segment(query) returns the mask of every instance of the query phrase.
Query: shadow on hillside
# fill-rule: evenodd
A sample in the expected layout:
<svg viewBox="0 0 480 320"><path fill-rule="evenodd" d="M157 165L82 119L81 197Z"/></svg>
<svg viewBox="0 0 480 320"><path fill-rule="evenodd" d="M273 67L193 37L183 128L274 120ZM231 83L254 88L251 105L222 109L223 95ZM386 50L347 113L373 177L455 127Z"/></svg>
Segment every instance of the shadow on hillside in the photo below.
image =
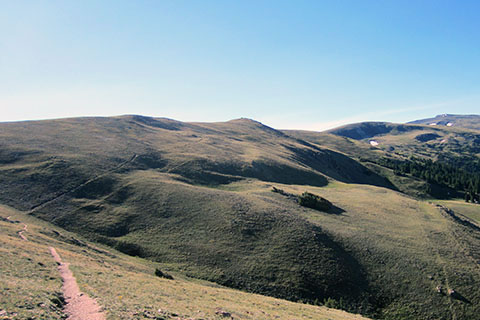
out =
<svg viewBox="0 0 480 320"><path fill-rule="evenodd" d="M172 169L167 168L167 172L178 174L193 183L206 185L227 184L245 178L255 178L262 181L274 182L286 184L309 185L320 187L328 185L328 181L324 176L313 171L286 165L274 162L259 161L255 160L250 163L242 162L215 162L204 159L194 159Z"/></svg>
<svg viewBox="0 0 480 320"><path fill-rule="evenodd" d="M387 179L379 175L346 155L327 149L322 149L302 140L297 140L300 142L314 150L309 150L290 147L286 148L295 154L292 159L305 165L318 172L341 182L348 183L367 184L381 187L385 187L394 190L399 190Z"/></svg>
<svg viewBox="0 0 480 320"><path fill-rule="evenodd" d="M329 214L341 215L342 214L347 211L345 211L345 210L341 208L334 205L331 206L333 207L329 210L328 211Z"/></svg>
<svg viewBox="0 0 480 320"><path fill-rule="evenodd" d="M467 298L463 296L459 293L458 292L454 292L449 296L453 299L469 304L471 304L471 301L467 299Z"/></svg>

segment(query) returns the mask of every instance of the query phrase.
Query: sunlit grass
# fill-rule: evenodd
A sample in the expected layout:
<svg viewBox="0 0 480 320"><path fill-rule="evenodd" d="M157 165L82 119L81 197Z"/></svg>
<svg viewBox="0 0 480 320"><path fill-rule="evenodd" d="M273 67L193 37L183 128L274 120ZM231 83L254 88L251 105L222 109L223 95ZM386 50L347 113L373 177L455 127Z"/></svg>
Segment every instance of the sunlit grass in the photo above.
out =
<svg viewBox="0 0 480 320"><path fill-rule="evenodd" d="M11 315L16 314L16 319L26 319L33 316L43 319L61 319L61 309L54 304L61 290L61 281L54 262L48 251L48 246L54 246L64 261L69 263L82 291L97 299L107 315L107 319L145 319L152 315L169 319L218 319L222 318L218 313L223 312L231 314L236 319L363 319L362 317L333 309L289 302L282 300L220 287L211 283L188 278L180 274L174 273L175 280L166 280L154 276L154 270L161 265L125 255L108 248L86 242L77 236L6 207L0 207L0 216L4 218L10 215L12 220L20 220L28 225L28 242L20 239L16 233L21 225L0 221L0 234L2 258L0 262L2 294L0 294L0 307ZM63 239L76 239L82 241L86 246L77 246L52 238L52 230L60 233Z"/></svg>

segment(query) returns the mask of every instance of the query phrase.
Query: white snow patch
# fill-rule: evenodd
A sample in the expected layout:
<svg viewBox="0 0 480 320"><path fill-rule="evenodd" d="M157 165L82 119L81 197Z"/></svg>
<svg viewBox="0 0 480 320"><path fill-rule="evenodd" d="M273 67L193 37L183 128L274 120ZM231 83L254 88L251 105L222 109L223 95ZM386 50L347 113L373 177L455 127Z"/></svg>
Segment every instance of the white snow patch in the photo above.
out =
<svg viewBox="0 0 480 320"><path fill-rule="evenodd" d="M377 146L380 144L378 142L374 140L370 140L369 143L373 146Z"/></svg>
<svg viewBox="0 0 480 320"><path fill-rule="evenodd" d="M436 123L429 123L430 126L436 126L438 124Z"/></svg>

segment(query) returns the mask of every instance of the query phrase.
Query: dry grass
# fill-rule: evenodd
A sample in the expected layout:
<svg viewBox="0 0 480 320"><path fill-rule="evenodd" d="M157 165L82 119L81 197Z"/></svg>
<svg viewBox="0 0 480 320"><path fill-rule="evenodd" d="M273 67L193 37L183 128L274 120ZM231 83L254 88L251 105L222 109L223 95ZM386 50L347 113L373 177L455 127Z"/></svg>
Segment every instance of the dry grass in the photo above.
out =
<svg viewBox="0 0 480 320"><path fill-rule="evenodd" d="M130 257L108 249L81 241L87 246L77 246L55 238L53 230L61 234L61 239L66 240L79 237L7 207L0 207L0 217L5 218L10 215L12 220L19 220L28 225L28 242L20 239L16 233L23 225L0 221L1 239L0 281L1 285L0 304L12 319L61 319L62 315L61 310L53 303L61 289L61 281L57 272L55 263L49 254L48 247L54 246L64 261L71 263L71 267L82 291L97 299L104 309L108 319L147 319L154 315L161 319L223 319L219 311L228 312L236 319L366 319L360 316L329 308L306 305L220 287L211 283L187 278L179 274L173 274L176 280L167 280L153 276L154 269L160 265L137 258Z"/></svg>
<svg viewBox="0 0 480 320"><path fill-rule="evenodd" d="M334 182L323 188L305 188L301 186L276 186L288 192L298 194L306 190L326 198L345 211L341 214L327 214L308 209L298 210L300 214L319 226L347 248L360 263L368 277L373 296L377 292L382 292L385 304L382 313L378 317L388 319L478 319L478 302L480 295L477 285L480 281L480 268L477 263L480 259L480 238L476 232L455 222L435 206L387 189ZM464 299L453 299L443 294L439 294L434 290L440 284L446 293L447 288L455 289Z"/></svg>

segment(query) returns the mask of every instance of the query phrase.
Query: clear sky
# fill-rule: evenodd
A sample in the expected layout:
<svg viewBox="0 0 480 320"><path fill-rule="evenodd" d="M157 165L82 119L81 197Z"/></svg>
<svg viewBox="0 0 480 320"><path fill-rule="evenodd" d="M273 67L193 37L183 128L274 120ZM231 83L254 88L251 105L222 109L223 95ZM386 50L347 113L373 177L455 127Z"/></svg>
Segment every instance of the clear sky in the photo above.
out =
<svg viewBox="0 0 480 320"><path fill-rule="evenodd" d="M319 130L347 123L371 120L402 122L444 113L480 113L480 1L404 0L350 1L249 0L196 1L168 0L145 1L69 0L55 1L0 0L0 121L53 118L75 116L137 114L172 118L184 121L222 121L242 117L253 118L273 127Z"/></svg>

